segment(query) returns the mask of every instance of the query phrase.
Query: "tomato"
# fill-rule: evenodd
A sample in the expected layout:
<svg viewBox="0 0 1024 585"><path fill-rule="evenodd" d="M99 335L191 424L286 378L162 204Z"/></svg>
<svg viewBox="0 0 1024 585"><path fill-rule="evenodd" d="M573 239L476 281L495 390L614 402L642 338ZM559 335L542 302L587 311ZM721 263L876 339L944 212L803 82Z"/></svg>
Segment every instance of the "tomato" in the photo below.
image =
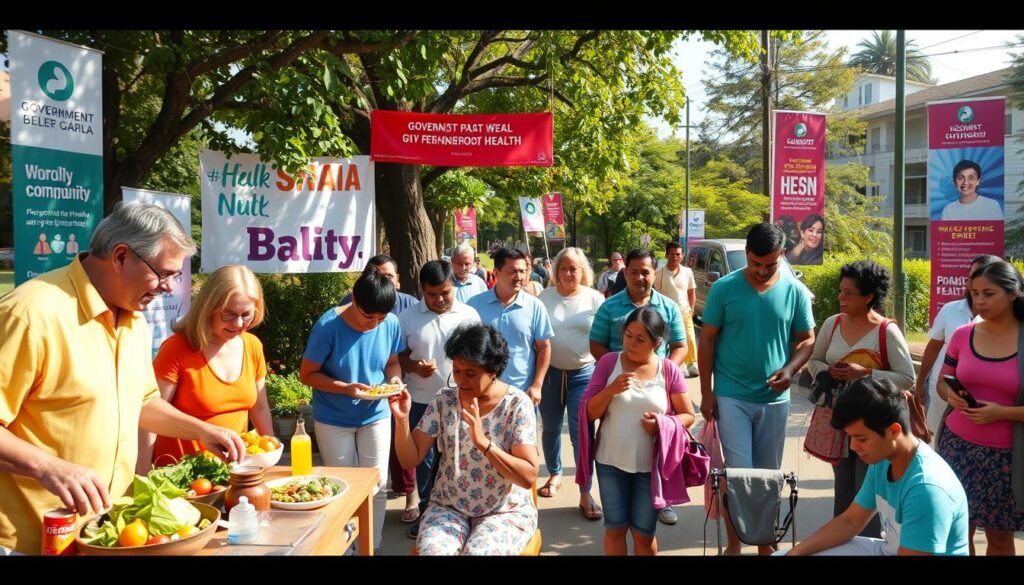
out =
<svg viewBox="0 0 1024 585"><path fill-rule="evenodd" d="M213 490L213 485L208 479L202 478L198 478L191 483L191 490L193 490L197 496L200 496L208 494Z"/></svg>
<svg viewBox="0 0 1024 585"><path fill-rule="evenodd" d="M162 544L165 543L170 542L170 537L166 535L153 535L147 540L145 544L148 545Z"/></svg>
<svg viewBox="0 0 1024 585"><path fill-rule="evenodd" d="M148 530L141 520L135 520L127 525L121 532L119 536L118 542L121 547L127 547L142 546L146 544L149 537Z"/></svg>
<svg viewBox="0 0 1024 585"><path fill-rule="evenodd" d="M187 525L181 527L176 534L182 539L186 538L200 531L200 529L194 526Z"/></svg>

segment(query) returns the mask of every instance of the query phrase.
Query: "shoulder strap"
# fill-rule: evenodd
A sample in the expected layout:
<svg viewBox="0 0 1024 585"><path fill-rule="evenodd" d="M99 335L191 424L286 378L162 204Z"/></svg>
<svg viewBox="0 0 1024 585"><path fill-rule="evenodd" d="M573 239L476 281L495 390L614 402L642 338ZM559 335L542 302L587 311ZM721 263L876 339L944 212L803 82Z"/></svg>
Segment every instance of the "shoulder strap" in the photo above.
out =
<svg viewBox="0 0 1024 585"><path fill-rule="evenodd" d="M829 341L829 345L831 345L832 338L834 337L834 334L840 323L842 315L842 313L837 313L832 329L830 333Z"/></svg>
<svg viewBox="0 0 1024 585"><path fill-rule="evenodd" d="M887 329L890 323L895 321L888 319L883 319L879 327L879 351L883 370L889 370L890 366L887 354Z"/></svg>

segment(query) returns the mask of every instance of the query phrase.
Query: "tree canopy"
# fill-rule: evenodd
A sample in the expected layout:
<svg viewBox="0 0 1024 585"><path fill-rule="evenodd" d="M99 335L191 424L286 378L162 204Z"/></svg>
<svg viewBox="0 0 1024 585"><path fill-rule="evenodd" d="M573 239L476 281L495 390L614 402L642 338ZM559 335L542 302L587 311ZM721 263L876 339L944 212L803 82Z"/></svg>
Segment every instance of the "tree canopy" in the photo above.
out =
<svg viewBox="0 0 1024 585"><path fill-rule="evenodd" d="M850 58L849 64L860 67L867 72L892 77L896 76L896 64L897 48L896 37L890 29L881 31L873 31L871 37L860 42L857 47L861 49ZM914 40L906 40L906 76L908 80L934 84L938 82L931 75L931 66L927 57L915 46Z"/></svg>

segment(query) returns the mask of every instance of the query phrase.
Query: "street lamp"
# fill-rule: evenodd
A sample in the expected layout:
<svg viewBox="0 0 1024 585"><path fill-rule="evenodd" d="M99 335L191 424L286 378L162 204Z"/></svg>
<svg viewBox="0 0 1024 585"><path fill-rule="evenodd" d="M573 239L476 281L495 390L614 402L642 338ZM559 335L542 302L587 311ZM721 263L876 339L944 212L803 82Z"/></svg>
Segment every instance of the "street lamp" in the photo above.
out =
<svg viewBox="0 0 1024 585"><path fill-rule="evenodd" d="M681 222L683 231L682 240L684 255L688 249L688 233L689 211L690 181L690 127L690 100L687 96L686 107L686 122L685 126L686 156L685 197L685 211Z"/></svg>

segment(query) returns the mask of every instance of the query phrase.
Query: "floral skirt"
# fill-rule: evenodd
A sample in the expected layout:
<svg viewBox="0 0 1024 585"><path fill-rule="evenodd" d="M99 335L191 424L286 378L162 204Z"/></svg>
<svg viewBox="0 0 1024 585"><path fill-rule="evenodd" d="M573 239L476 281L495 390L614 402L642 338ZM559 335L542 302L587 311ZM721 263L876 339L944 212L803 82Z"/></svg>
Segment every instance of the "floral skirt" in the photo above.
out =
<svg viewBox="0 0 1024 585"><path fill-rule="evenodd" d="M1016 510L1011 487L1011 449L989 447L975 444L962 438L946 428L940 438L939 454L945 459L960 480L967 495L970 522L980 528L1016 531L1024 530L1024 514Z"/></svg>

